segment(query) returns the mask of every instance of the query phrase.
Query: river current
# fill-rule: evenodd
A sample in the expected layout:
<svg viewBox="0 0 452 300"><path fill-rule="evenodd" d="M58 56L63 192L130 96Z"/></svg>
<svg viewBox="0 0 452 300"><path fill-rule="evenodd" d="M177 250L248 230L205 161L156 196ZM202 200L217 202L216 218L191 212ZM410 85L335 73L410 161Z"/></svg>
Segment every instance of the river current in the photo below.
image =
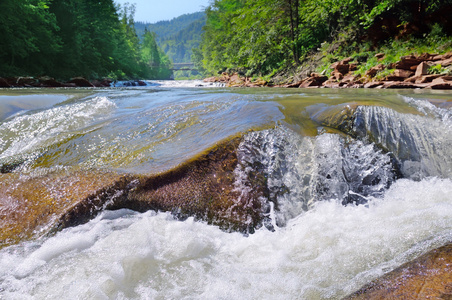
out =
<svg viewBox="0 0 452 300"><path fill-rule="evenodd" d="M291 89L233 89L204 85L200 82L149 82L147 87L121 87L101 89L25 89L0 91L0 164L4 173L16 173L20 176L37 176L46 172L103 169L135 174L155 174L172 168L222 141L239 136L237 179L257 168L265 173L272 200L267 225L249 234L226 231L193 218L178 220L171 213L150 211L141 213L125 209L102 212L87 223L0 249L0 299L340 299L413 258L452 241L452 93L439 91L313 90ZM353 125L345 126L344 112L349 108L354 111ZM0 216L8 213L5 195L0 195ZM237 180L235 188L246 191L246 183Z"/></svg>

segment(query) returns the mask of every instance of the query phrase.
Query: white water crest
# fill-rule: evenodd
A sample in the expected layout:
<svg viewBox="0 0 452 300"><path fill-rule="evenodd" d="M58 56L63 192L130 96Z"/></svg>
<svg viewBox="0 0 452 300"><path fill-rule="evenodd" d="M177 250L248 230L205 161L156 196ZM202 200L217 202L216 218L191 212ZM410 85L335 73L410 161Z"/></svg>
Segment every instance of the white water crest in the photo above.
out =
<svg viewBox="0 0 452 300"><path fill-rule="evenodd" d="M0 292L4 299L273 299L337 299L350 293L369 281L424 252L452 240L452 225L450 221L452 182L448 179L431 178L416 182L406 179L397 181L386 193L383 198L370 202L368 206L344 206L335 200L319 202L309 211L290 221L285 227L273 232L262 229L247 237L238 233L226 233L215 227L189 219L183 222L174 220L169 214L151 212L140 214L124 210L104 213L88 224L64 230L51 238L0 250Z"/></svg>

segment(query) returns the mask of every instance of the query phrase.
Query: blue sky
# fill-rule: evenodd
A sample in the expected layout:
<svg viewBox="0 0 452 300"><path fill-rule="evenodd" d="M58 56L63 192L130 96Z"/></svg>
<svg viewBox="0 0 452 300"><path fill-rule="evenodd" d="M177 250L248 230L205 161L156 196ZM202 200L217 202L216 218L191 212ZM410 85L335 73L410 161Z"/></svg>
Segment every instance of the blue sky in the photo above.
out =
<svg viewBox="0 0 452 300"><path fill-rule="evenodd" d="M123 4L127 2L131 4L136 4L135 21L140 21L154 23L163 20L169 20L175 17L177 17L183 14L197 12L208 6L210 0L115 0L116 3Z"/></svg>

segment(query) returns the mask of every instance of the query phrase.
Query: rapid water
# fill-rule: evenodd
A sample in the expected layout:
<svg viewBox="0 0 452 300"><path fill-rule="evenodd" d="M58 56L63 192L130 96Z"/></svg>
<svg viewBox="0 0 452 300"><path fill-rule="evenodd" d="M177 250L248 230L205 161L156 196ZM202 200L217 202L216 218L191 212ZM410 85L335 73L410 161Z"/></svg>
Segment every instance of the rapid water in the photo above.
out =
<svg viewBox="0 0 452 300"><path fill-rule="evenodd" d="M0 250L0 299L340 299L374 279L423 253L452 241L452 93L344 90L227 89L220 87L199 87L200 83L154 82L147 87L99 89L14 90L0 93L0 164L3 170L25 176L35 176L58 169L73 170L107 169L138 174L151 174L169 169L223 140L237 136L243 137L238 148L235 188L243 194L248 192L250 174L258 170L266 175L269 196L262 200L268 211L267 224L252 234L231 233L191 218L180 221L168 213L156 212L137 213L129 210L105 211L88 223L63 230L52 235L6 247ZM355 108L353 121L340 112ZM0 216L9 211L0 206ZM8 177L0 177L14 188ZM8 201L0 194L0 205Z"/></svg>

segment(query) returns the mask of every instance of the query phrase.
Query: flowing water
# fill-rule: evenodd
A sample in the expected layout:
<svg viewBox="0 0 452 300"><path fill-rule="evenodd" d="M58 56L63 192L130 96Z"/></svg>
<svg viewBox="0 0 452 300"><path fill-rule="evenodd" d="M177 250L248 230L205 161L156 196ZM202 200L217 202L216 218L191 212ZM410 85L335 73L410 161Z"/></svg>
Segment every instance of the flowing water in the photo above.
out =
<svg viewBox="0 0 452 300"><path fill-rule="evenodd" d="M153 82L146 87L98 89L12 90L0 92L0 164L3 173L15 173L19 176L33 176L56 170L88 170L105 169L136 174L153 174L170 169L224 140L238 136L243 137L237 150L236 189L246 193L248 175L256 171L266 174L269 196L262 200L269 208L268 223L251 234L228 232L194 219L178 220L169 213L151 211L140 213L129 210L105 211L87 223L0 249L0 299L338 299L351 293L370 281L423 253L452 241L452 93L440 92L347 90L231 89L213 86L201 87L199 82ZM9 211L0 206L0 216ZM353 119L346 114L353 111Z"/></svg>

